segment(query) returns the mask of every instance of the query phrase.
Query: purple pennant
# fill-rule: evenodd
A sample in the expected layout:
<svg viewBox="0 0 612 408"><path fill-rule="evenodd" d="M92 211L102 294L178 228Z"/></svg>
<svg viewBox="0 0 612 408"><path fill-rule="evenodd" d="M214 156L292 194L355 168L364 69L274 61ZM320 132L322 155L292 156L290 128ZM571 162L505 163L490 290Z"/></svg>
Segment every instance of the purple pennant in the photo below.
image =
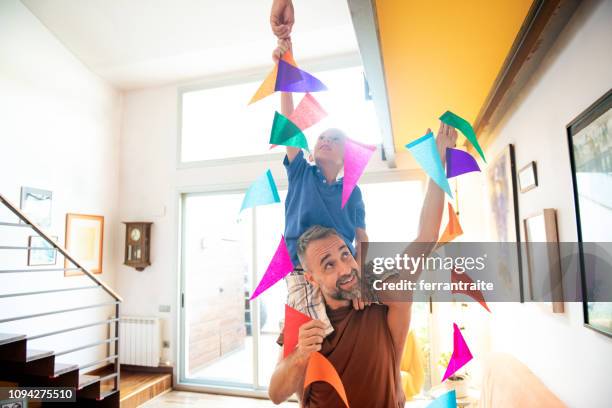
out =
<svg viewBox="0 0 612 408"><path fill-rule="evenodd" d="M475 159L468 153L462 150L450 148L446 148L446 164L447 178L452 178L469 172L480 171L480 169Z"/></svg>
<svg viewBox="0 0 612 408"><path fill-rule="evenodd" d="M288 63L283 60L279 60L277 78L275 86L275 91L292 92L314 92L327 90L327 87L319 80L310 74Z"/></svg>

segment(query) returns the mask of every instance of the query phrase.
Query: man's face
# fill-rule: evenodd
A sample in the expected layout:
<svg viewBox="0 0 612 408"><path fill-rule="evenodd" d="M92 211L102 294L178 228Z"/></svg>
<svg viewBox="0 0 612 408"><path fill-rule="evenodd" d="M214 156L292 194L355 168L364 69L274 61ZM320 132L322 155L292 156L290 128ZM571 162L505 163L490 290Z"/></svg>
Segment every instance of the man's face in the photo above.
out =
<svg viewBox="0 0 612 408"><path fill-rule="evenodd" d="M343 162L345 136L337 130L333 129L328 129L319 136L314 148L314 156L316 161L325 161L341 165Z"/></svg>
<svg viewBox="0 0 612 408"><path fill-rule="evenodd" d="M320 288L326 299L343 300L350 300L359 296L360 292L360 280L358 274L358 265L346 244L342 239L337 236L333 235L328 237L310 242L306 250L305 255L306 266L307 270L305 275L309 282Z"/></svg>

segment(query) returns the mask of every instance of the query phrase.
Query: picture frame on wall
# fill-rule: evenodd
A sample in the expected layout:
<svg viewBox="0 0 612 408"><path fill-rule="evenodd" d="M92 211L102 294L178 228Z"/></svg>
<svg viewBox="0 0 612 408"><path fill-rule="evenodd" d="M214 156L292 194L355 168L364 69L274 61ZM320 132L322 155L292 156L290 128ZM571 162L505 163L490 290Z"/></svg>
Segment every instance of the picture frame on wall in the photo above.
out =
<svg viewBox="0 0 612 408"><path fill-rule="evenodd" d="M35 224L43 228L50 228L52 223L52 191L23 186L21 187L20 208L25 215Z"/></svg>
<svg viewBox="0 0 612 408"><path fill-rule="evenodd" d="M491 239L499 244L500 255L497 267L500 279L505 288L499 288L513 293L512 297L524 302L524 297L520 241L520 229L519 225L516 168L514 146L509 143L489 165L486 172L487 189L490 213Z"/></svg>
<svg viewBox="0 0 612 408"><path fill-rule="evenodd" d="M87 215L70 213L66 215L66 232L65 245L69 254L86 269L95 274L102 274L104 226L104 217L99 215ZM83 272L76 270L64 270L64 276L74 276L83 275ZM64 268L67 269L75 267L69 259L65 258L64 263Z"/></svg>
<svg viewBox="0 0 612 408"><path fill-rule="evenodd" d="M57 261L57 253L56 249L42 237L38 236L29 236L28 241L28 255L27 266L55 265ZM59 241L57 236L50 236L55 242Z"/></svg>
<svg viewBox="0 0 612 408"><path fill-rule="evenodd" d="M553 313L564 313L564 308L561 261L555 209L548 208L539 213L524 219L525 247L528 276L529 297L531 301L541 302L545 301L550 304Z"/></svg>
<svg viewBox="0 0 612 408"><path fill-rule="evenodd" d="M587 267L589 276L596 277L611 272L603 269L596 263L587 263L583 243L596 243L609 242L612 229L612 89L596 101L571 122L566 127L570 156L579 252L579 264L582 287L583 315L585 325L594 330L612 337L612 302L593 301L597 298L598 286L595 279L587 279Z"/></svg>
<svg viewBox="0 0 612 408"><path fill-rule="evenodd" d="M528 164L519 170L518 174L518 178L520 190L521 193L524 193L533 189L537 187L538 183L536 163L533 161Z"/></svg>

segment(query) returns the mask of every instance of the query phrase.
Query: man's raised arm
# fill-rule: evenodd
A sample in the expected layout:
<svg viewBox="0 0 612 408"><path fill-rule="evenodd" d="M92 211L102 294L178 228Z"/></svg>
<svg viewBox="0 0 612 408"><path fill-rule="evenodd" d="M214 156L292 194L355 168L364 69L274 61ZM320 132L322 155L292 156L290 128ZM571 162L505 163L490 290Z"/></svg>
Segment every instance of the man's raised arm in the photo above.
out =
<svg viewBox="0 0 612 408"><path fill-rule="evenodd" d="M429 255L436 245L444 207L445 193L437 184L430 179L421 211L418 232L416 240L408 246L404 252L408 257L415 258ZM387 318L397 356L400 361L410 324L412 302L405 301L403 302L384 302L389 307ZM445 163L446 147L452 147L456 146L457 133L455 129L441 122L436 141L442 162ZM385 280L385 282L401 281L401 276L394 276ZM421 274L421 268L413 275L415 279Z"/></svg>

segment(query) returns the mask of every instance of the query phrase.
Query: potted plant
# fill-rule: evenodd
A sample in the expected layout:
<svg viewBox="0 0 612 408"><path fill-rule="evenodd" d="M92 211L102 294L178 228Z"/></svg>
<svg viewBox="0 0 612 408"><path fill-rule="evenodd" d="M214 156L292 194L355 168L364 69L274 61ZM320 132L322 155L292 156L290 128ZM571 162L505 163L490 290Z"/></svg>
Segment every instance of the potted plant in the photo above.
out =
<svg viewBox="0 0 612 408"><path fill-rule="evenodd" d="M457 398L463 398L467 396L468 389L469 383L469 374L466 372L460 373L461 369L449 377L444 381L445 386L448 391L455 390ZM441 354L437 365L441 366L445 371L448 366L452 353L446 352Z"/></svg>

